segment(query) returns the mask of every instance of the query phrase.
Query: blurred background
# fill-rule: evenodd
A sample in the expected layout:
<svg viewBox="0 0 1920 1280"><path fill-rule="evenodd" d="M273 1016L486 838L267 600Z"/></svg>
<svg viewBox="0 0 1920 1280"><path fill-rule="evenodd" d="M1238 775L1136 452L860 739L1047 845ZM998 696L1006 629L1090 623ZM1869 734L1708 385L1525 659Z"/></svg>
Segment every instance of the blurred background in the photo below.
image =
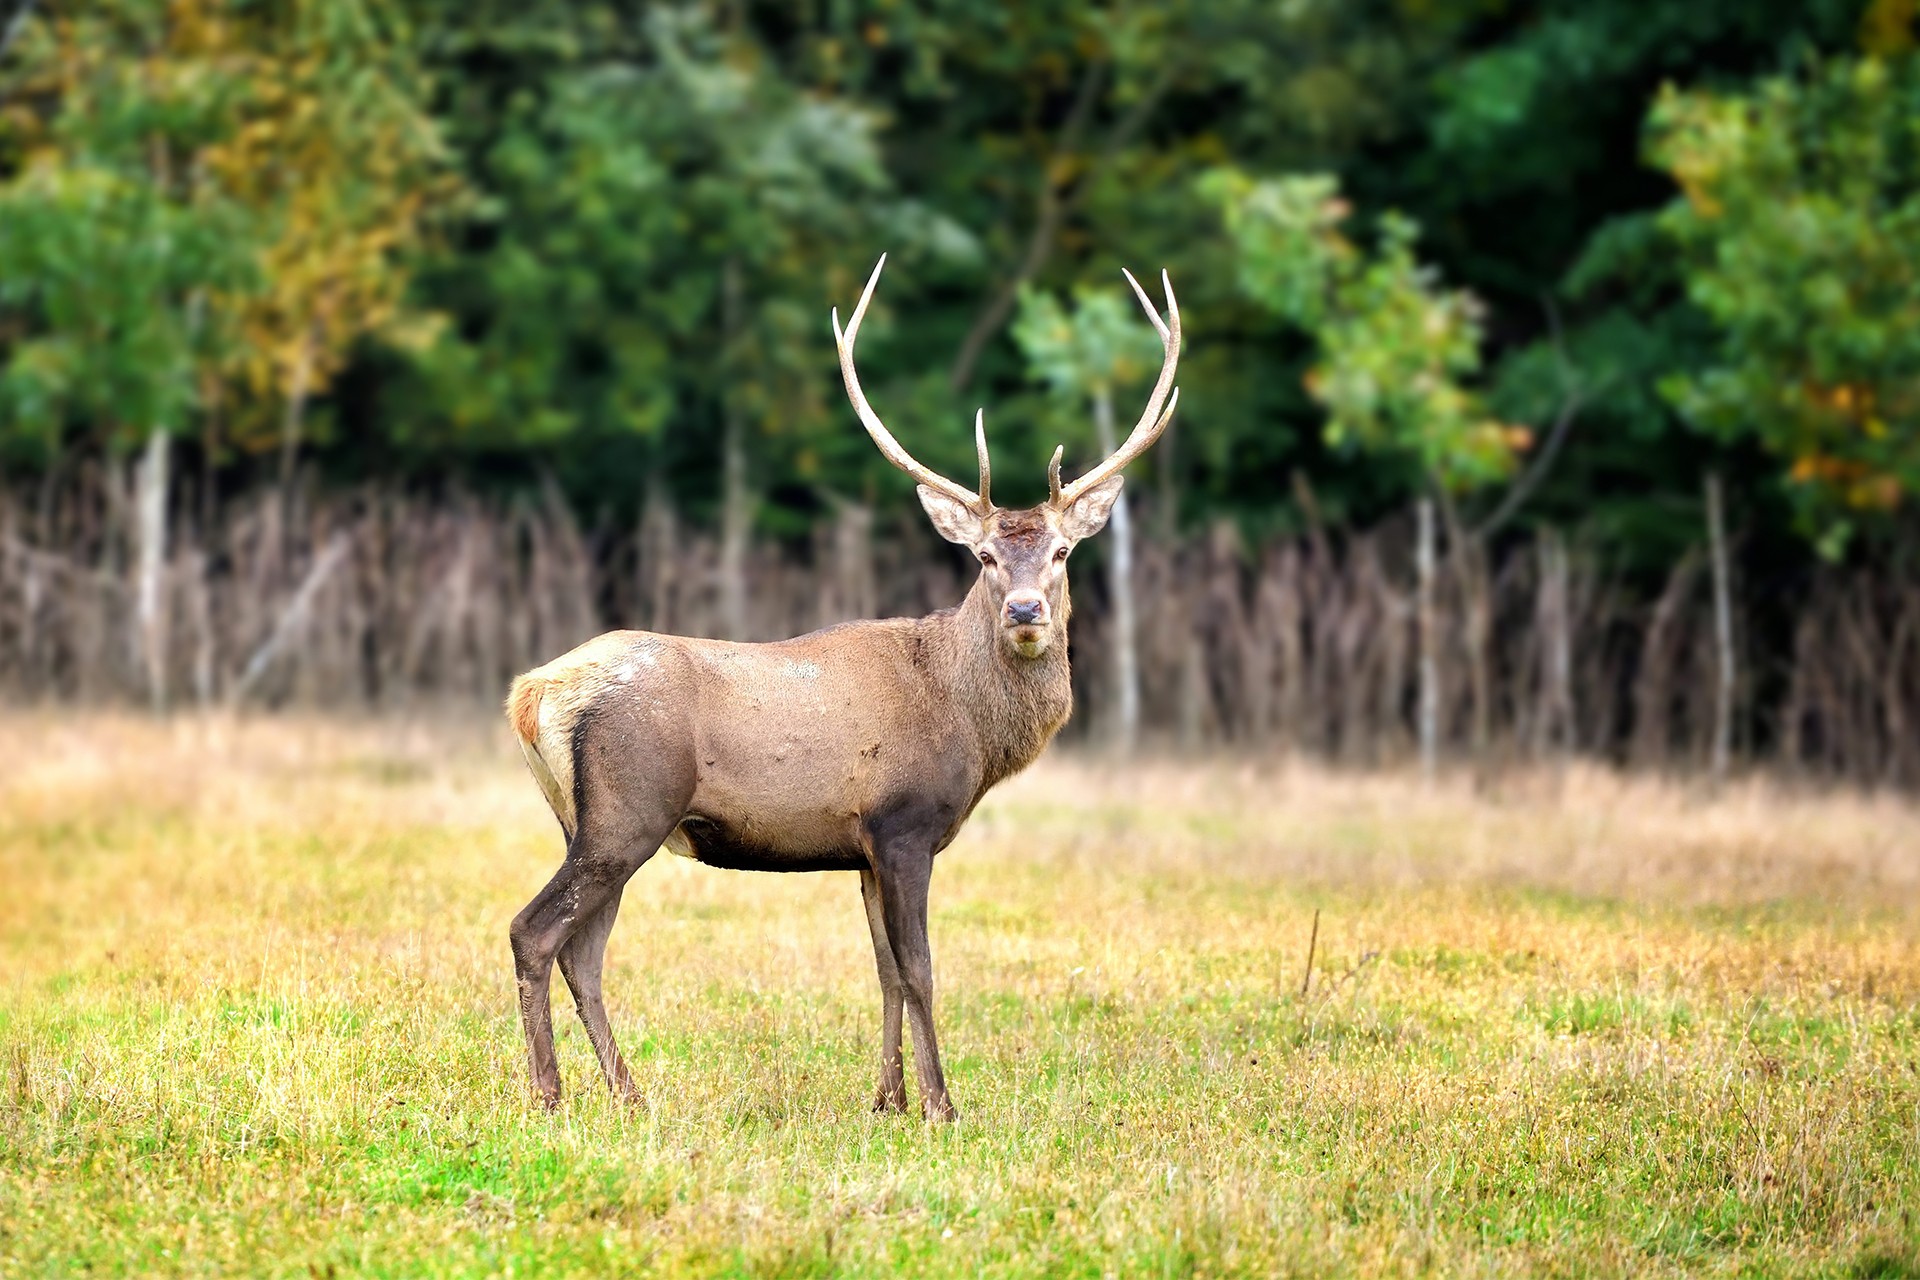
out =
<svg viewBox="0 0 1920 1280"><path fill-rule="evenodd" d="M1572 756L1714 774L1755 764L1869 783L1920 784L1920 275L1920 83L1913 0L1246 0L1108 5L1077 0L651 4L460 0L0 0L0 690L12 704L420 708L493 704L514 674L614 625L754 640L955 603L972 575L858 427L839 384L827 311L850 308L879 253L892 255L860 347L867 394L911 452L956 478L971 476L970 415L985 404L1001 502L1038 502L1056 440L1075 475L1131 426L1159 363L1159 342L1119 276L1169 271L1187 329L1178 421L1129 478L1127 516L1082 550L1076 571L1074 739L1118 750L1288 750L1339 763L1498 766Z"/></svg>

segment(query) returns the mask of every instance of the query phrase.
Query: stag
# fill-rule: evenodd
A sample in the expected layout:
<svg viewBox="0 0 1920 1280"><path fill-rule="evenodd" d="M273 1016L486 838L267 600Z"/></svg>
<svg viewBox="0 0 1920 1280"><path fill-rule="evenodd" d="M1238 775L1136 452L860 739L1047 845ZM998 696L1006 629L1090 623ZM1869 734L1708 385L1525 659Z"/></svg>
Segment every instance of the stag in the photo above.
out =
<svg viewBox="0 0 1920 1280"><path fill-rule="evenodd" d="M506 711L528 765L566 837L563 865L512 922L510 935L533 1088L549 1108L561 1097L551 1024L550 974L557 958L610 1090L631 1099L636 1087L611 1033L602 994L602 959L626 883L659 848L718 867L768 871L858 871L883 1001L882 1052L875 1110L905 1111L902 1012L911 1023L921 1111L930 1119L954 1118L935 1035L927 905L932 866L988 790L1034 761L1070 716L1067 561L1076 544L1103 528L1123 485L1121 471L1159 439L1174 414L1181 321L1165 272L1166 321L1129 272L1125 277L1163 340L1164 363L1140 420L1117 452L1071 483L1061 482L1061 448L1049 463L1049 499L1026 510L994 506L983 413L976 413L977 493L922 466L901 446L868 403L855 370L854 344L886 259L876 265L843 332L835 308L833 326L844 385L856 415L886 459L917 482L917 495L936 531L978 558L980 574L961 604L921 618L854 621L777 643L740 643L630 631L606 633L513 681Z"/></svg>

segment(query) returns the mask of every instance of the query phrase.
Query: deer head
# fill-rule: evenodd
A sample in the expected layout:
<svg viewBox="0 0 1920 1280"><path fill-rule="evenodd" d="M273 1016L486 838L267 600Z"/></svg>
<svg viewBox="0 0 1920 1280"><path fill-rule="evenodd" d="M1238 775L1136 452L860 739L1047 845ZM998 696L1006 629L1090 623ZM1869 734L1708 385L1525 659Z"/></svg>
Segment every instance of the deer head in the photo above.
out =
<svg viewBox="0 0 1920 1280"><path fill-rule="evenodd" d="M1076 544L1103 529L1122 490L1124 468L1154 444L1164 432L1177 406L1178 392L1173 386L1180 348L1180 317L1169 278L1161 273L1168 314L1165 322L1130 272L1122 271L1163 342L1163 366L1140 420L1114 454L1071 483L1063 485L1060 470L1065 447L1057 447L1048 468L1049 496L1043 504L1025 510L996 507L990 497L991 470L982 409L977 411L974 426L979 475L976 493L920 464L898 442L871 407L860 386L853 356L858 330L886 260L882 254L843 332L835 308L832 319L844 384L857 416L887 461L917 481L917 494L935 529L947 540L967 547L981 563L981 579L1002 646L1011 656L1031 660L1045 655L1064 635L1068 612L1066 564Z"/></svg>

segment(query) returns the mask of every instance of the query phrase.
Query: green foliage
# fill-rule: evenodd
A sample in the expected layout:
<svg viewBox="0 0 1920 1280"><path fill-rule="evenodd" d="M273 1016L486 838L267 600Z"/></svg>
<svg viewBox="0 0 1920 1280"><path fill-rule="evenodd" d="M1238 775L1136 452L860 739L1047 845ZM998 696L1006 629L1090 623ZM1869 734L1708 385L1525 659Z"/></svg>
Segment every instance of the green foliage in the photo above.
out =
<svg viewBox="0 0 1920 1280"><path fill-rule="evenodd" d="M402 305L408 277L396 265L444 189L436 184L437 135L418 107L377 0L341 4L312 0L269 11L233 0L120 0L56 22L36 22L22 49L24 91L51 105L0 116L0 153L18 157L18 173L0 188L0 409L0 444L23 436L56 453L69 435L124 444L154 429L184 430L196 412L220 415L236 439L269 437L285 400L323 389L361 335L418 325Z"/></svg>
<svg viewBox="0 0 1920 1280"><path fill-rule="evenodd" d="M580 36L538 61L501 101L479 104L463 123L474 188L484 193L461 241L440 252L425 278L425 294L455 317L455 337L428 351L402 387L404 442L419 448L531 449L548 457L625 436L649 441L655 465L712 437L693 429L734 415L750 430L763 470L811 481L861 473L870 461L856 453L829 473L820 456L847 433L835 386L821 375L832 367L826 315L831 299L849 305L879 245L962 259L971 248L966 232L918 204L895 197L876 142L876 115L840 97L803 91L749 32L724 28L699 11L655 8L635 22L577 18ZM491 39L510 53L529 31L511 28Z"/></svg>
<svg viewBox="0 0 1920 1280"><path fill-rule="evenodd" d="M1835 60L1797 77L1770 79L1749 94L1662 92L1650 119L1652 159L1671 172L1684 193L1661 215L1661 224L1684 249L1687 294L1719 328L1718 348L1706 368L1669 375L1662 389L1688 419L1732 441L1750 435L1789 466L1789 486L1805 528L1836 550L1862 513L1888 511L1920 487L1920 67L1910 57L1891 61Z"/></svg>
<svg viewBox="0 0 1920 1280"><path fill-rule="evenodd" d="M1035 377L1046 383L1056 394L1079 403L1097 392L1111 392L1115 384L1159 372L1163 351L1149 324L1118 291L1080 288L1073 291L1073 306L1070 312L1055 295L1023 287L1013 334Z"/></svg>
<svg viewBox="0 0 1920 1280"><path fill-rule="evenodd" d="M1912 478L1898 411L1905 204L1899 131L1914 18L1907 0L1545 0L1538 4L1186 0L1156 6L940 0L793 7L629 0L110 1L38 8L0 64L0 447L25 471L58 453L127 446L157 423L204 442L223 490L242 486L309 400L307 441L335 477L483 475L515 488L550 469L582 505L622 518L655 480L705 519L725 423L742 432L772 529L799 533L827 490L877 497L897 484L845 411L823 317L851 302L878 252L894 255L861 352L872 399L928 464L963 474L971 466L965 420L984 403L1008 459L1043 459L1057 429L1082 430L1086 369L1038 370L1062 395L1032 394L1034 318L1009 331L1020 286L1071 303L1076 282L1169 268L1189 321L1181 423L1149 463L1187 521L1232 516L1256 532L1298 525L1283 477L1305 472L1332 520L1379 518L1432 476L1466 489L1499 477L1521 437L1498 421L1547 423L1575 388L1581 417L1530 509L1601 530L1635 564L1664 566L1697 531L1697 473L1710 462L1750 496L1765 455L1738 442L1813 439L1793 492L1808 528L1859 524ZM1879 193L1836 221L1743 159L1756 216L1677 234L1667 177L1643 164L1646 113L1664 80L1696 88L1672 103L1752 101L1753 130L1777 132L1814 191ZM1885 439L1832 403L1741 410L1771 359L1808 386L1872 388ZM1822 73L1789 81L1800 108L1768 107L1759 79L1859 48L1880 59L1889 83L1874 96ZM1787 308L1795 290L1821 274L1885 282L1843 325L1818 306ZM1866 166L1835 187L1824 174L1860 146ZM1151 334L1129 314L1118 331L1149 360ZM1326 173L1336 185L1215 176ZM1752 517L1786 525L1780 499ZM1761 315L1800 316L1800 337Z"/></svg>
<svg viewBox="0 0 1920 1280"><path fill-rule="evenodd" d="M1160 371L1165 351L1156 333L1127 290L1074 288L1070 310L1057 295L1023 286L1012 333L1033 378L1045 384L1051 392L1043 409L1043 426L1053 428L1072 454L1099 459L1116 445L1109 437L1118 433L1112 421L1116 391L1121 384L1146 386ZM1149 458L1132 468L1136 481L1152 463ZM1097 425L1101 414L1107 415L1104 429ZM1096 424L1090 440L1088 424Z"/></svg>
<svg viewBox="0 0 1920 1280"><path fill-rule="evenodd" d="M128 445L155 428L177 428L195 401L199 375L225 336L210 297L258 286L258 275L242 248L254 229L251 218L181 163L225 132L238 87L214 66L145 63L126 55L131 40L150 36L159 13L134 6L119 23L93 16L59 39L37 23L23 47L32 89L60 94L62 109L48 117L16 110L0 121L8 148L23 157L19 174L0 190L0 304L7 308L5 360L0 366L0 438L0 444L31 444L48 457L58 451L70 427L81 427L96 440Z"/></svg>
<svg viewBox="0 0 1920 1280"><path fill-rule="evenodd" d="M180 425L195 402L199 375L219 347L218 316L209 314L208 297L212 290L246 288L258 277L242 253L244 220L233 209L212 209L166 200L146 181L99 162L76 166L38 165L0 194L0 302L14 312L15 333L0 380L0 445L31 446L44 457L55 455L73 424L83 424L95 438L126 447L152 430Z"/></svg>
<svg viewBox="0 0 1920 1280"><path fill-rule="evenodd" d="M1313 176L1258 180L1228 168L1207 174L1202 187L1220 206L1239 259L1239 285L1249 295L1313 336L1321 359L1307 374L1307 390L1327 410L1326 435L1332 444L1407 452L1447 488L1467 489L1501 477L1510 469L1514 447L1526 437L1490 417L1480 398L1464 384L1481 370L1481 310L1469 294L1445 289L1413 253L1418 230L1410 220L1392 213L1381 218L1377 245L1369 253L1339 230L1349 211L1333 177Z"/></svg>

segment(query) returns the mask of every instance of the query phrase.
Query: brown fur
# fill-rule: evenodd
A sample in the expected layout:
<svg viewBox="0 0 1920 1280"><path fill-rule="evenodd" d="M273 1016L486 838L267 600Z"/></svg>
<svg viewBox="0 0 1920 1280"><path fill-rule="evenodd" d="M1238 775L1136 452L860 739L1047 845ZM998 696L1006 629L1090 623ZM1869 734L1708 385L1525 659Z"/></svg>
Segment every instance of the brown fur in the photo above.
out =
<svg viewBox="0 0 1920 1280"><path fill-rule="evenodd" d="M632 631L606 633L515 681L507 711L533 773L568 838L567 862L515 921L513 937L534 1082L549 1101L559 1095L545 985L554 957L568 975L610 1084L627 1078L599 1005L599 957L626 879L661 846L717 866L763 870L853 870L861 872L890 1027L880 1096L889 1107L898 1101L900 1001L913 1022L923 1104L932 1115L951 1115L933 1033L925 898L933 857L950 843L987 790L1035 760L1072 713L1065 552L1105 521L1117 480L1069 510L993 511L983 518L931 503L936 527L964 539L984 567L962 604L921 618L853 622L774 644L743 644Z"/></svg>

